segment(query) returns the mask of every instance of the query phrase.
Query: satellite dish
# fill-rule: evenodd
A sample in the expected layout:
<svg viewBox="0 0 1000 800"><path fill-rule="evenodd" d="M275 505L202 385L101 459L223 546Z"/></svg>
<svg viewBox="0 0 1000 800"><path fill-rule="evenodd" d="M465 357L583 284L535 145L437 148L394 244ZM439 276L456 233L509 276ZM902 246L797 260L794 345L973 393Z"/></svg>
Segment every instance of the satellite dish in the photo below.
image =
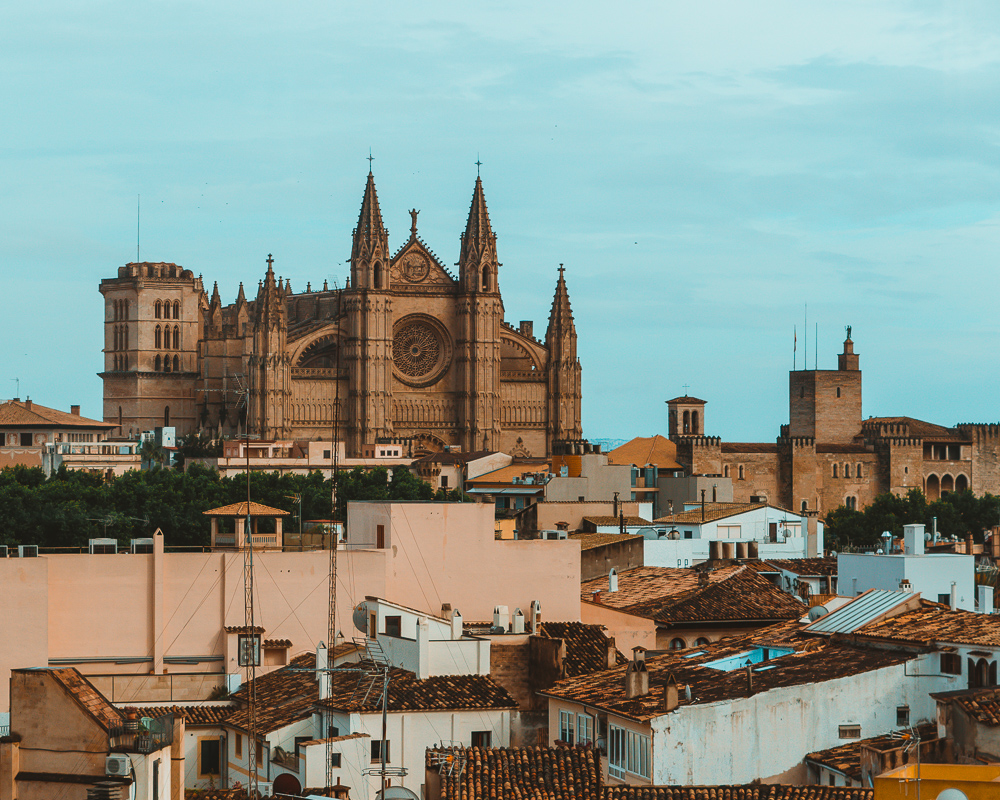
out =
<svg viewBox="0 0 1000 800"><path fill-rule="evenodd" d="M376 793L376 800L419 800L418 795L402 786L392 786Z"/></svg>
<svg viewBox="0 0 1000 800"><path fill-rule="evenodd" d="M829 610L824 606L814 606L809 609L807 616L811 623L812 622L817 620L829 613Z"/></svg>
<svg viewBox="0 0 1000 800"><path fill-rule="evenodd" d="M353 622L356 628L360 631L367 634L368 630L368 607L366 602L363 601L354 608L353 615Z"/></svg>

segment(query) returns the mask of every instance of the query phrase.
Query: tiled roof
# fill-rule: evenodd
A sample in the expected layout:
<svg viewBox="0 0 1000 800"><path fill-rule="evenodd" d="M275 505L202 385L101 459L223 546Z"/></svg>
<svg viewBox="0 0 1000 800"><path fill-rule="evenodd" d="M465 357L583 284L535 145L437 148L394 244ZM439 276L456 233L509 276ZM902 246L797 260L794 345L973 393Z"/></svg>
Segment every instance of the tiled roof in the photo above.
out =
<svg viewBox="0 0 1000 800"><path fill-rule="evenodd" d="M597 751L567 748L526 747L489 749L467 748L459 752L464 762L463 769L441 779L441 800L470 800L474 798L489 798L493 800L602 800L600 755ZM427 750L427 768L435 769L432 751Z"/></svg>
<svg viewBox="0 0 1000 800"><path fill-rule="evenodd" d="M484 675L449 675L435 676L425 679L418 679L414 673L394 667L390 672L387 706L389 712L475 709L488 710L517 709L517 703L506 690ZM341 678L333 686L330 699L317 702L321 705L337 711L376 712L381 709L379 691L373 690L363 704L364 695L355 696L356 679Z"/></svg>
<svg viewBox="0 0 1000 800"><path fill-rule="evenodd" d="M225 626L226 633L233 634L253 633L262 634L266 631L263 627L257 626L249 627L245 626Z"/></svg>
<svg viewBox="0 0 1000 800"><path fill-rule="evenodd" d="M488 749L466 748L457 752L463 763L463 769L441 779L441 800L470 800L475 797L493 800L873 800L874 790L843 787L760 784L725 786L692 786L604 785L600 757L597 751L572 748L525 747ZM433 750L427 750L426 762L427 769L436 769Z"/></svg>
<svg viewBox="0 0 1000 800"><path fill-rule="evenodd" d="M788 622L762 629L745 636L730 637L691 651L677 651L646 657L646 665L649 675L650 692L647 696L630 699L625 697L625 673L628 666L619 666L585 676L563 680L540 694L568 700L638 720L644 721L661 713L662 687L672 674L680 687L680 706L725 701L749 696L745 671L739 669L729 672L709 667L705 663L734 656L759 647L784 647L796 651L770 660L766 669L757 668L752 674L754 695L776 688L813 684L898 665L917 656L913 654L855 646L839 640L821 639L802 633L797 622ZM686 686L691 688L691 700L686 700Z"/></svg>
<svg viewBox="0 0 1000 800"><path fill-rule="evenodd" d="M680 404L684 403L691 404L698 404L705 405L706 401L700 399L692 396L685 395L676 397L665 402L668 403L676 403Z"/></svg>
<svg viewBox="0 0 1000 800"><path fill-rule="evenodd" d="M291 640L287 639L267 639L262 642L262 646L265 648L274 649L286 649L292 646Z"/></svg>
<svg viewBox="0 0 1000 800"><path fill-rule="evenodd" d="M725 786L684 786L662 787L626 786L606 787L602 800L874 800L874 790L870 788L859 788L801 785L762 784Z"/></svg>
<svg viewBox="0 0 1000 800"><path fill-rule="evenodd" d="M123 724L123 717L121 712L116 708L76 669L72 668L51 669L47 670L52 676L83 708L106 731Z"/></svg>
<svg viewBox="0 0 1000 800"><path fill-rule="evenodd" d="M258 732L269 733L306 718L311 715L313 706L318 699L318 684L315 680L315 654L310 652L294 657L288 666L257 677L254 683L256 692L256 715ZM248 687L245 683L232 697L239 706L226 720L226 724L245 730L249 727L249 715L246 707Z"/></svg>
<svg viewBox="0 0 1000 800"><path fill-rule="evenodd" d="M801 576L834 576L838 574L837 565L837 558L833 557L826 558L814 557L815 558L765 560L748 562L748 566L759 572L776 572L780 569L788 571Z"/></svg>
<svg viewBox="0 0 1000 800"><path fill-rule="evenodd" d="M608 665L608 649L613 643L605 634L602 626L577 622L542 622L540 634L551 639L560 639L565 642L567 650L563 663L565 677L574 677L605 669ZM616 663L623 664L628 660L616 649Z"/></svg>
<svg viewBox="0 0 1000 800"><path fill-rule="evenodd" d="M223 706L189 705L174 705L170 706L150 707L139 708L140 715L153 717L171 714L179 717L183 717L188 727L196 726L217 726L224 723L235 708L231 705Z"/></svg>
<svg viewBox="0 0 1000 800"><path fill-rule="evenodd" d="M970 690L958 693L950 693L942 695L933 695L939 699L946 699L960 708L969 716L977 721L990 727L1000 727L1000 689L993 687L989 688Z"/></svg>
<svg viewBox="0 0 1000 800"><path fill-rule="evenodd" d="M482 450L484 451L466 452L458 453L448 452L432 453L418 458L413 461L411 466L428 463L439 464L464 464L493 454L497 451Z"/></svg>
<svg viewBox="0 0 1000 800"><path fill-rule="evenodd" d="M904 424L908 426L908 436L926 439L938 439L952 441L968 441L968 437L956 429L950 428L932 423L904 416L898 417L876 417L865 420L865 427L872 424Z"/></svg>
<svg viewBox="0 0 1000 800"><path fill-rule="evenodd" d="M598 533L587 533L570 533L568 537L569 539L580 542L581 547L581 551L584 551L612 544L617 544L632 541L642 541L644 537L640 534Z"/></svg>
<svg viewBox="0 0 1000 800"><path fill-rule="evenodd" d="M662 517L656 520L656 523L681 525L686 524L699 524L703 522L710 522L767 507L767 503L739 503L719 502L713 503L709 502L704 504L704 514L700 503L697 508Z"/></svg>
<svg viewBox="0 0 1000 800"><path fill-rule="evenodd" d="M592 524L601 526L620 525L620 517L609 516L587 516L583 517L583 521L592 523ZM638 516L632 516L624 515L624 522L626 526L651 526L652 522Z"/></svg>
<svg viewBox="0 0 1000 800"><path fill-rule="evenodd" d="M909 742L909 734L900 732L871 738L854 740L833 748L808 754L805 759L843 773L859 783L862 779L861 762L861 753L863 746L882 752L899 749ZM935 723L918 727L919 740L925 742L937 738L937 728Z"/></svg>
<svg viewBox="0 0 1000 800"><path fill-rule="evenodd" d="M207 516L221 516L225 517L236 516L247 516L247 501L242 502L204 511L203 514ZM263 516L267 517L282 516L288 516L290 512L268 506L250 501L250 516Z"/></svg>
<svg viewBox="0 0 1000 800"><path fill-rule="evenodd" d="M299 743L300 747L319 744L334 743L361 738L370 738L370 734L358 732L339 736L319 739L315 739Z"/></svg>
<svg viewBox="0 0 1000 800"><path fill-rule="evenodd" d="M666 470L678 470L684 468L676 460L676 444L660 434L652 437L637 437L607 453L609 464L620 465L631 465L642 467L650 464Z"/></svg>
<svg viewBox="0 0 1000 800"><path fill-rule="evenodd" d="M117 426L113 423L107 423L46 407L30 401L30 409L27 402L12 400L0 404L0 427L10 426L48 428L53 427L96 428L109 430Z"/></svg>
<svg viewBox="0 0 1000 800"><path fill-rule="evenodd" d="M468 480L467 484L474 485L510 484L513 478L528 474L543 472L548 472L550 464L547 460L538 460L533 462L518 461L504 467ZM544 484L535 484L540 487Z"/></svg>
<svg viewBox="0 0 1000 800"><path fill-rule="evenodd" d="M921 608L863 626L855 632L857 636L912 642L924 644L949 643L1000 647L1000 616L961 611L924 600Z"/></svg>
<svg viewBox="0 0 1000 800"><path fill-rule="evenodd" d="M773 622L796 619L806 611L804 604L782 591L761 575L741 565L708 572L708 583L700 583L697 571L686 569L643 567L624 571L618 577L618 592L607 591L608 581L604 576L583 583L581 599L591 600L595 589L604 590L598 602L634 615L649 618L666 625L697 622L758 621Z"/></svg>

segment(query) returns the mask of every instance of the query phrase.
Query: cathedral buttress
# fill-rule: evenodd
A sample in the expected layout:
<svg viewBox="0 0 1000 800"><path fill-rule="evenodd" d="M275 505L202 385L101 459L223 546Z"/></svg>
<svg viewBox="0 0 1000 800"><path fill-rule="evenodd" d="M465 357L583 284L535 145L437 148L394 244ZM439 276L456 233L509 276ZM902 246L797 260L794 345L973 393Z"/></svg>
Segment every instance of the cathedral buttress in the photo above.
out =
<svg viewBox="0 0 1000 800"><path fill-rule="evenodd" d="M461 250L459 263L461 292L459 303L460 330L456 350L462 381L459 404L463 447L466 451L495 450L500 447L500 362L501 358L500 335L504 312L498 284L499 263L496 252L496 236L492 230L481 179L477 177L466 229L461 238Z"/></svg>
<svg viewBox="0 0 1000 800"><path fill-rule="evenodd" d="M578 440L582 438L581 410L581 367L577 354L577 335L564 274L564 268L561 264L544 344L549 351L548 379L549 414L549 449L554 440Z"/></svg>
<svg viewBox="0 0 1000 800"><path fill-rule="evenodd" d="M376 192L373 174L369 172L357 226L354 232L351 257L351 287L343 294L347 319L348 338L346 350L349 374L349 406L348 419L352 420L348 446L351 453L360 454L366 444L372 444L379 438L392 437L392 422L389 412L392 406L392 300L389 291L391 283L388 233L384 226Z"/></svg>

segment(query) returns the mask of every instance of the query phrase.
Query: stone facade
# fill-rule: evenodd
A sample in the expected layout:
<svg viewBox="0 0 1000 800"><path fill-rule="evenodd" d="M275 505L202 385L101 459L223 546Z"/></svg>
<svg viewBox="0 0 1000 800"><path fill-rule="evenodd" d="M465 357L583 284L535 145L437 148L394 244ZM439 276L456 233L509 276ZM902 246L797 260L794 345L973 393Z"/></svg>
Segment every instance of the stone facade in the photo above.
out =
<svg viewBox="0 0 1000 800"><path fill-rule="evenodd" d="M217 285L210 296L191 271L170 263L132 263L120 268L117 277L103 280L99 289L105 298L104 418L126 435L161 425L174 425L179 435L201 431L229 437L245 431L262 439L329 439L336 424L351 456L360 457L377 442L407 440L414 455L459 445L464 451L500 450L522 456L546 456L557 439L581 440L581 368L576 352L576 329L561 266L544 342L533 336L533 323L507 324L499 284L500 264L481 181L477 178L466 229L462 236L457 275L450 272L417 234L417 211L413 210L409 239L392 255L372 176L369 172L351 252L348 286L293 292L289 281L275 276L271 256L254 300L247 300L241 283L235 303L223 306Z"/></svg>
<svg viewBox="0 0 1000 800"><path fill-rule="evenodd" d="M862 418L862 372L849 334L835 370L802 370L789 372L789 420L774 443L732 443L704 434L704 401L684 396L668 401L669 434L677 447L677 459L691 475L719 475L731 479L735 502L750 502L757 498L794 510L823 515L842 505L862 509L879 494L890 491L899 495L918 487L933 501L943 492L969 488L979 493L1000 491L1000 426L993 424L961 424L950 428L906 417Z"/></svg>

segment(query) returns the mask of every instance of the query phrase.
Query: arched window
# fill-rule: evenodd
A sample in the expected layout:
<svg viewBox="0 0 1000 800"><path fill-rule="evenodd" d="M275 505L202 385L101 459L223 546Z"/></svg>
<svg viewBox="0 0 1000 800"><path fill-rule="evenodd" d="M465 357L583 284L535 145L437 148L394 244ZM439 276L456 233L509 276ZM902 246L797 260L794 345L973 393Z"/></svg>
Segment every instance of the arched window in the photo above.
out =
<svg viewBox="0 0 1000 800"><path fill-rule="evenodd" d="M125 299L122 303L122 319L127 320L129 313L129 302Z"/></svg>
<svg viewBox="0 0 1000 800"><path fill-rule="evenodd" d="M832 467L832 477L834 478L838 478L838 464L834 463Z"/></svg>
<svg viewBox="0 0 1000 800"><path fill-rule="evenodd" d="M118 411L118 423L119 429L121 429L123 420L123 413L122 408L123 407L119 406Z"/></svg>
<svg viewBox="0 0 1000 800"><path fill-rule="evenodd" d="M163 372L171 372L171 360L169 355L165 355L163 359Z"/></svg>
<svg viewBox="0 0 1000 800"><path fill-rule="evenodd" d="M744 466L739 464L738 469L738 478L739 480L743 480L745 476L744 473Z"/></svg>
<svg viewBox="0 0 1000 800"><path fill-rule="evenodd" d="M967 477L963 474L959 474L956 478L955 483L955 492L962 492L968 490L968 481Z"/></svg>
<svg viewBox="0 0 1000 800"><path fill-rule="evenodd" d="M695 642L695 646L702 647L700 646L705 646L709 644L709 640L704 637L698 637Z"/></svg>
<svg viewBox="0 0 1000 800"><path fill-rule="evenodd" d="M844 473L844 478L850 478L851 474L850 465L846 462L843 466Z"/></svg>
<svg viewBox="0 0 1000 800"><path fill-rule="evenodd" d="M373 267L373 288L378 289L382 289L382 267L380 262L376 262Z"/></svg>
<svg viewBox="0 0 1000 800"><path fill-rule="evenodd" d="M161 357L158 353L154 360L154 371L159 372L161 369Z"/></svg>
<svg viewBox="0 0 1000 800"><path fill-rule="evenodd" d="M180 307L179 301L174 301L173 306L173 319L179 319Z"/></svg>
<svg viewBox="0 0 1000 800"><path fill-rule="evenodd" d="M849 510L856 510L857 501L855 496L846 496L845 499L845 507Z"/></svg>
<svg viewBox="0 0 1000 800"><path fill-rule="evenodd" d="M124 336L123 349L129 349L129 330L128 326L123 326Z"/></svg>
<svg viewBox="0 0 1000 800"><path fill-rule="evenodd" d="M113 331L113 345L112 350L115 351L119 350L120 340L119 342L120 331L118 326L114 326Z"/></svg>
<svg viewBox="0 0 1000 800"><path fill-rule="evenodd" d="M804 398L804 386L801 386L800 389L800 399Z"/></svg>
<svg viewBox="0 0 1000 800"><path fill-rule="evenodd" d="M686 410L683 413L683 433L687 434L691 432L690 423L690 411Z"/></svg>
<svg viewBox="0 0 1000 800"><path fill-rule="evenodd" d="M855 477L859 479L863 477L862 464L858 463L855 468Z"/></svg>
<svg viewBox="0 0 1000 800"><path fill-rule="evenodd" d="M678 650L686 648L686 644L684 639L679 637L671 640L669 647L670 650Z"/></svg>
<svg viewBox="0 0 1000 800"><path fill-rule="evenodd" d="M692 433L696 434L700 434L699 419L699 412L696 410L692 412Z"/></svg>
<svg viewBox="0 0 1000 800"><path fill-rule="evenodd" d="M122 358L122 370L128 370L129 366L129 358L127 352Z"/></svg>
<svg viewBox="0 0 1000 800"><path fill-rule="evenodd" d="M157 300L155 304L154 311L154 315L156 319L160 319L162 315L162 306L161 301Z"/></svg>
<svg viewBox="0 0 1000 800"><path fill-rule="evenodd" d="M156 349L161 349L162 345L162 334L160 326L157 325L155 329L154 336L154 345Z"/></svg>
<svg viewBox="0 0 1000 800"><path fill-rule="evenodd" d="M486 292L491 291L491 286L490 273L488 267L484 266L482 270L482 282L481 280L482 291Z"/></svg>
<svg viewBox="0 0 1000 800"><path fill-rule="evenodd" d="M175 325L173 329L173 349L180 349L180 331L179 326Z"/></svg>
<svg viewBox="0 0 1000 800"><path fill-rule="evenodd" d="M730 477L729 472L729 465L724 465L723 472L723 477L727 478Z"/></svg>
<svg viewBox="0 0 1000 800"><path fill-rule="evenodd" d="M179 371L179 358L176 354L173 358L173 371L175 372Z"/></svg>
<svg viewBox="0 0 1000 800"><path fill-rule="evenodd" d="M801 512L806 512L808 507L807 500L803 500L802 499L800 509L801 507Z"/></svg>
<svg viewBox="0 0 1000 800"><path fill-rule="evenodd" d="M169 427L170 423L170 411L169 406L165 406L164 411L164 427Z"/></svg>

